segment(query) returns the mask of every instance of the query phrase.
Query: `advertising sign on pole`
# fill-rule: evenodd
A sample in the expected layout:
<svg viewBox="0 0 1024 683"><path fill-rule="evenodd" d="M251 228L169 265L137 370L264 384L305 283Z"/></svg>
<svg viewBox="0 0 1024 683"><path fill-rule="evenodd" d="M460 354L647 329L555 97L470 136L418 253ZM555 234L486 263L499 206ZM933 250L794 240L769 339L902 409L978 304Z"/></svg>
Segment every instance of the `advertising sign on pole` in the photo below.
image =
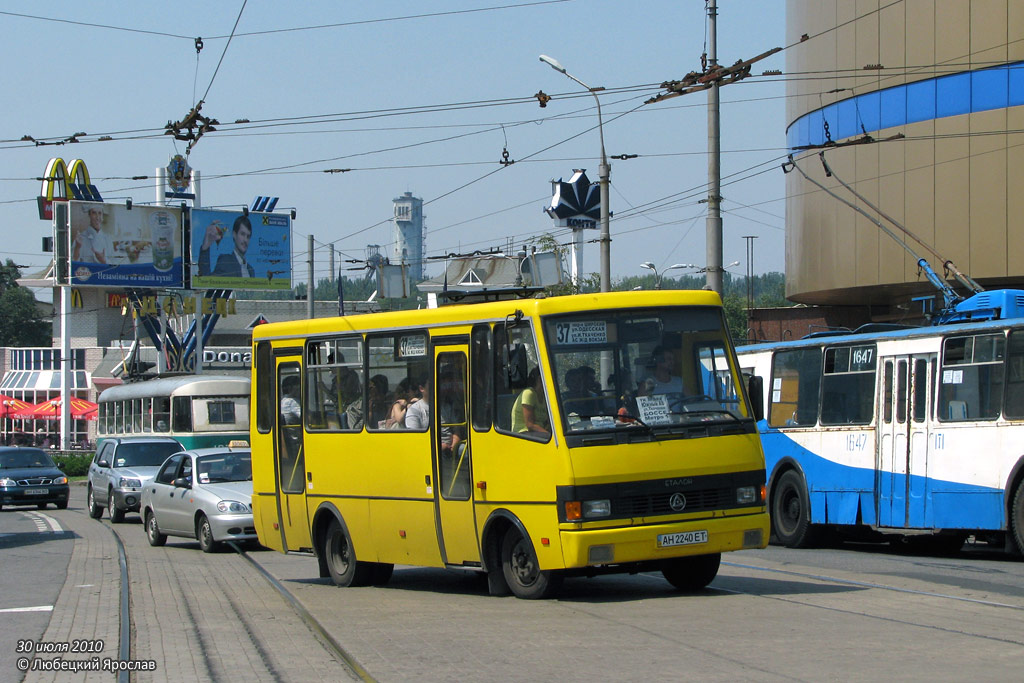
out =
<svg viewBox="0 0 1024 683"><path fill-rule="evenodd" d="M126 205L72 200L69 204L70 284L74 286L183 288L182 225L182 212L181 208L136 206L130 209Z"/></svg>
<svg viewBox="0 0 1024 683"><path fill-rule="evenodd" d="M291 289L291 217L285 214L193 209L191 215L192 288L215 288L285 290Z"/></svg>

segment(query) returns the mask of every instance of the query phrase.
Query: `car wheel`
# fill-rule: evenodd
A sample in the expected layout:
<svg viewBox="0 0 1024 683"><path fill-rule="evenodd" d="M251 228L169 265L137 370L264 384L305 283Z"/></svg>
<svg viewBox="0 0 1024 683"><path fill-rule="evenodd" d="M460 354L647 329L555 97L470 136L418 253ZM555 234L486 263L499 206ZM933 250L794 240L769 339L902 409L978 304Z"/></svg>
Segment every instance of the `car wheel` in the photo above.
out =
<svg viewBox="0 0 1024 683"><path fill-rule="evenodd" d="M370 564L357 561L355 552L348 533L338 520L334 519L330 523L325 537L323 550L329 572L333 582L338 586L356 586L365 585L372 579L373 569Z"/></svg>
<svg viewBox="0 0 1024 683"><path fill-rule="evenodd" d="M540 599L548 597L556 591L561 583L562 575L555 571L539 569L539 564L530 539L514 527L508 530L503 538L501 550L501 564L507 584L515 596L524 599Z"/></svg>
<svg viewBox="0 0 1024 683"><path fill-rule="evenodd" d="M88 491L88 505L90 517L97 519L101 518L103 511L102 505L97 504L92 486L89 486Z"/></svg>
<svg viewBox="0 0 1024 683"><path fill-rule="evenodd" d="M148 541L151 546L163 546L166 542L167 536L160 532L155 516L151 511L147 511L145 518L145 527Z"/></svg>
<svg viewBox="0 0 1024 683"><path fill-rule="evenodd" d="M679 590L691 592L703 589L715 578L720 567L721 553L677 558L668 561L662 569L662 573L666 580Z"/></svg>
<svg viewBox="0 0 1024 683"><path fill-rule="evenodd" d="M771 511L771 521L772 529L780 544L792 548L803 548L810 547L817 541L819 528L810 522L810 507L808 493L803 479L797 471L789 470L781 475L773 488Z"/></svg>
<svg viewBox="0 0 1024 683"><path fill-rule="evenodd" d="M124 518L124 511L118 508L115 504L113 490L111 489L108 494L108 512L111 523L116 524L122 522Z"/></svg>
<svg viewBox="0 0 1024 683"><path fill-rule="evenodd" d="M219 543L214 539L211 526L208 519L205 515L201 515L197 523L196 536L201 548L204 553L210 553L214 552L218 549Z"/></svg>

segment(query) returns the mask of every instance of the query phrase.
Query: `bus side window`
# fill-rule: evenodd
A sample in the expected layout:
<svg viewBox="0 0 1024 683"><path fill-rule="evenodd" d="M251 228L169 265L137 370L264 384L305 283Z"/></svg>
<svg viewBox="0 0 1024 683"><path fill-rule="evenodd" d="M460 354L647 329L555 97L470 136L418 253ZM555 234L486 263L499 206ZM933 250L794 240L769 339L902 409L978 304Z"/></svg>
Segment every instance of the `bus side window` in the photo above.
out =
<svg viewBox="0 0 1024 683"><path fill-rule="evenodd" d="M172 427L174 432L189 432L193 431L192 424L192 409L190 396L176 396L172 398Z"/></svg>
<svg viewBox="0 0 1024 683"><path fill-rule="evenodd" d="M494 392L494 366L491 361L493 344L491 331L489 325L478 325L473 328L471 338L471 373L472 381L471 402L472 423L475 431L489 431L493 420ZM506 410L511 411L511 403Z"/></svg>
<svg viewBox="0 0 1024 683"><path fill-rule="evenodd" d="M269 342L258 342L256 348L256 385L255 389L257 428L260 433L268 433L271 429L274 422L275 410L274 401L273 362L271 346Z"/></svg>

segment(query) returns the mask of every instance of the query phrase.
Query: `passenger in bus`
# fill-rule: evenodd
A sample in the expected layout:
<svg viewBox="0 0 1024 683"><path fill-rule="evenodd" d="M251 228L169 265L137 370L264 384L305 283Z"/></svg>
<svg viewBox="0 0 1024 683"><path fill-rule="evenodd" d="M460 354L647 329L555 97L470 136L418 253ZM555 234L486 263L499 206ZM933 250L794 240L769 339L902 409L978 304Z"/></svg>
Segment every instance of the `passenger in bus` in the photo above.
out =
<svg viewBox="0 0 1024 683"><path fill-rule="evenodd" d="M429 398L432 388L431 380L429 374L423 376L420 380L415 383L419 396L407 408L405 419L405 425L407 429L419 431L425 431L429 429L430 419L430 405Z"/></svg>
<svg viewBox="0 0 1024 683"><path fill-rule="evenodd" d="M566 390L563 394L563 403L567 413L575 413L582 416L601 412L601 406L593 400L599 395L591 389L594 381L594 370L588 366L581 366L567 371L565 375L565 384Z"/></svg>
<svg viewBox="0 0 1024 683"><path fill-rule="evenodd" d="M442 453L460 453L460 445L465 438L464 427L458 425L465 424L465 412L464 393L462 383L457 381L451 373L444 373L439 377L438 407L440 418L440 436Z"/></svg>
<svg viewBox="0 0 1024 683"><path fill-rule="evenodd" d="M287 425L295 425L301 423L301 408L298 400L299 380L297 376L292 375L284 378L282 385L282 395L280 408L281 416L281 423Z"/></svg>
<svg viewBox="0 0 1024 683"><path fill-rule="evenodd" d="M390 398L390 406L388 416L383 427L387 429L406 429L406 415L410 406L419 400L418 396L414 396L410 386L410 378L404 378L399 384L396 390Z"/></svg>
<svg viewBox="0 0 1024 683"><path fill-rule="evenodd" d="M550 426L546 404L544 398L542 382L539 367L534 367L528 374L528 385L519 395L513 404L511 411L512 431L516 433L535 434L541 436L546 436L550 434Z"/></svg>

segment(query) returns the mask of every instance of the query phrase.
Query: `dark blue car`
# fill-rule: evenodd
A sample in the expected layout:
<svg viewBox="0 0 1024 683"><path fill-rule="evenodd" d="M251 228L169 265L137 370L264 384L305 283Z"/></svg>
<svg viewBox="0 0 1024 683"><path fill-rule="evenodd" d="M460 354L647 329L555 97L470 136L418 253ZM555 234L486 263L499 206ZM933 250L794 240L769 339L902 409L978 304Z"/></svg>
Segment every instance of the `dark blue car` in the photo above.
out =
<svg viewBox="0 0 1024 683"><path fill-rule="evenodd" d="M68 508L69 492L68 479L45 451L37 448L0 447L0 509L5 505L36 505L41 510L51 503L62 509Z"/></svg>

